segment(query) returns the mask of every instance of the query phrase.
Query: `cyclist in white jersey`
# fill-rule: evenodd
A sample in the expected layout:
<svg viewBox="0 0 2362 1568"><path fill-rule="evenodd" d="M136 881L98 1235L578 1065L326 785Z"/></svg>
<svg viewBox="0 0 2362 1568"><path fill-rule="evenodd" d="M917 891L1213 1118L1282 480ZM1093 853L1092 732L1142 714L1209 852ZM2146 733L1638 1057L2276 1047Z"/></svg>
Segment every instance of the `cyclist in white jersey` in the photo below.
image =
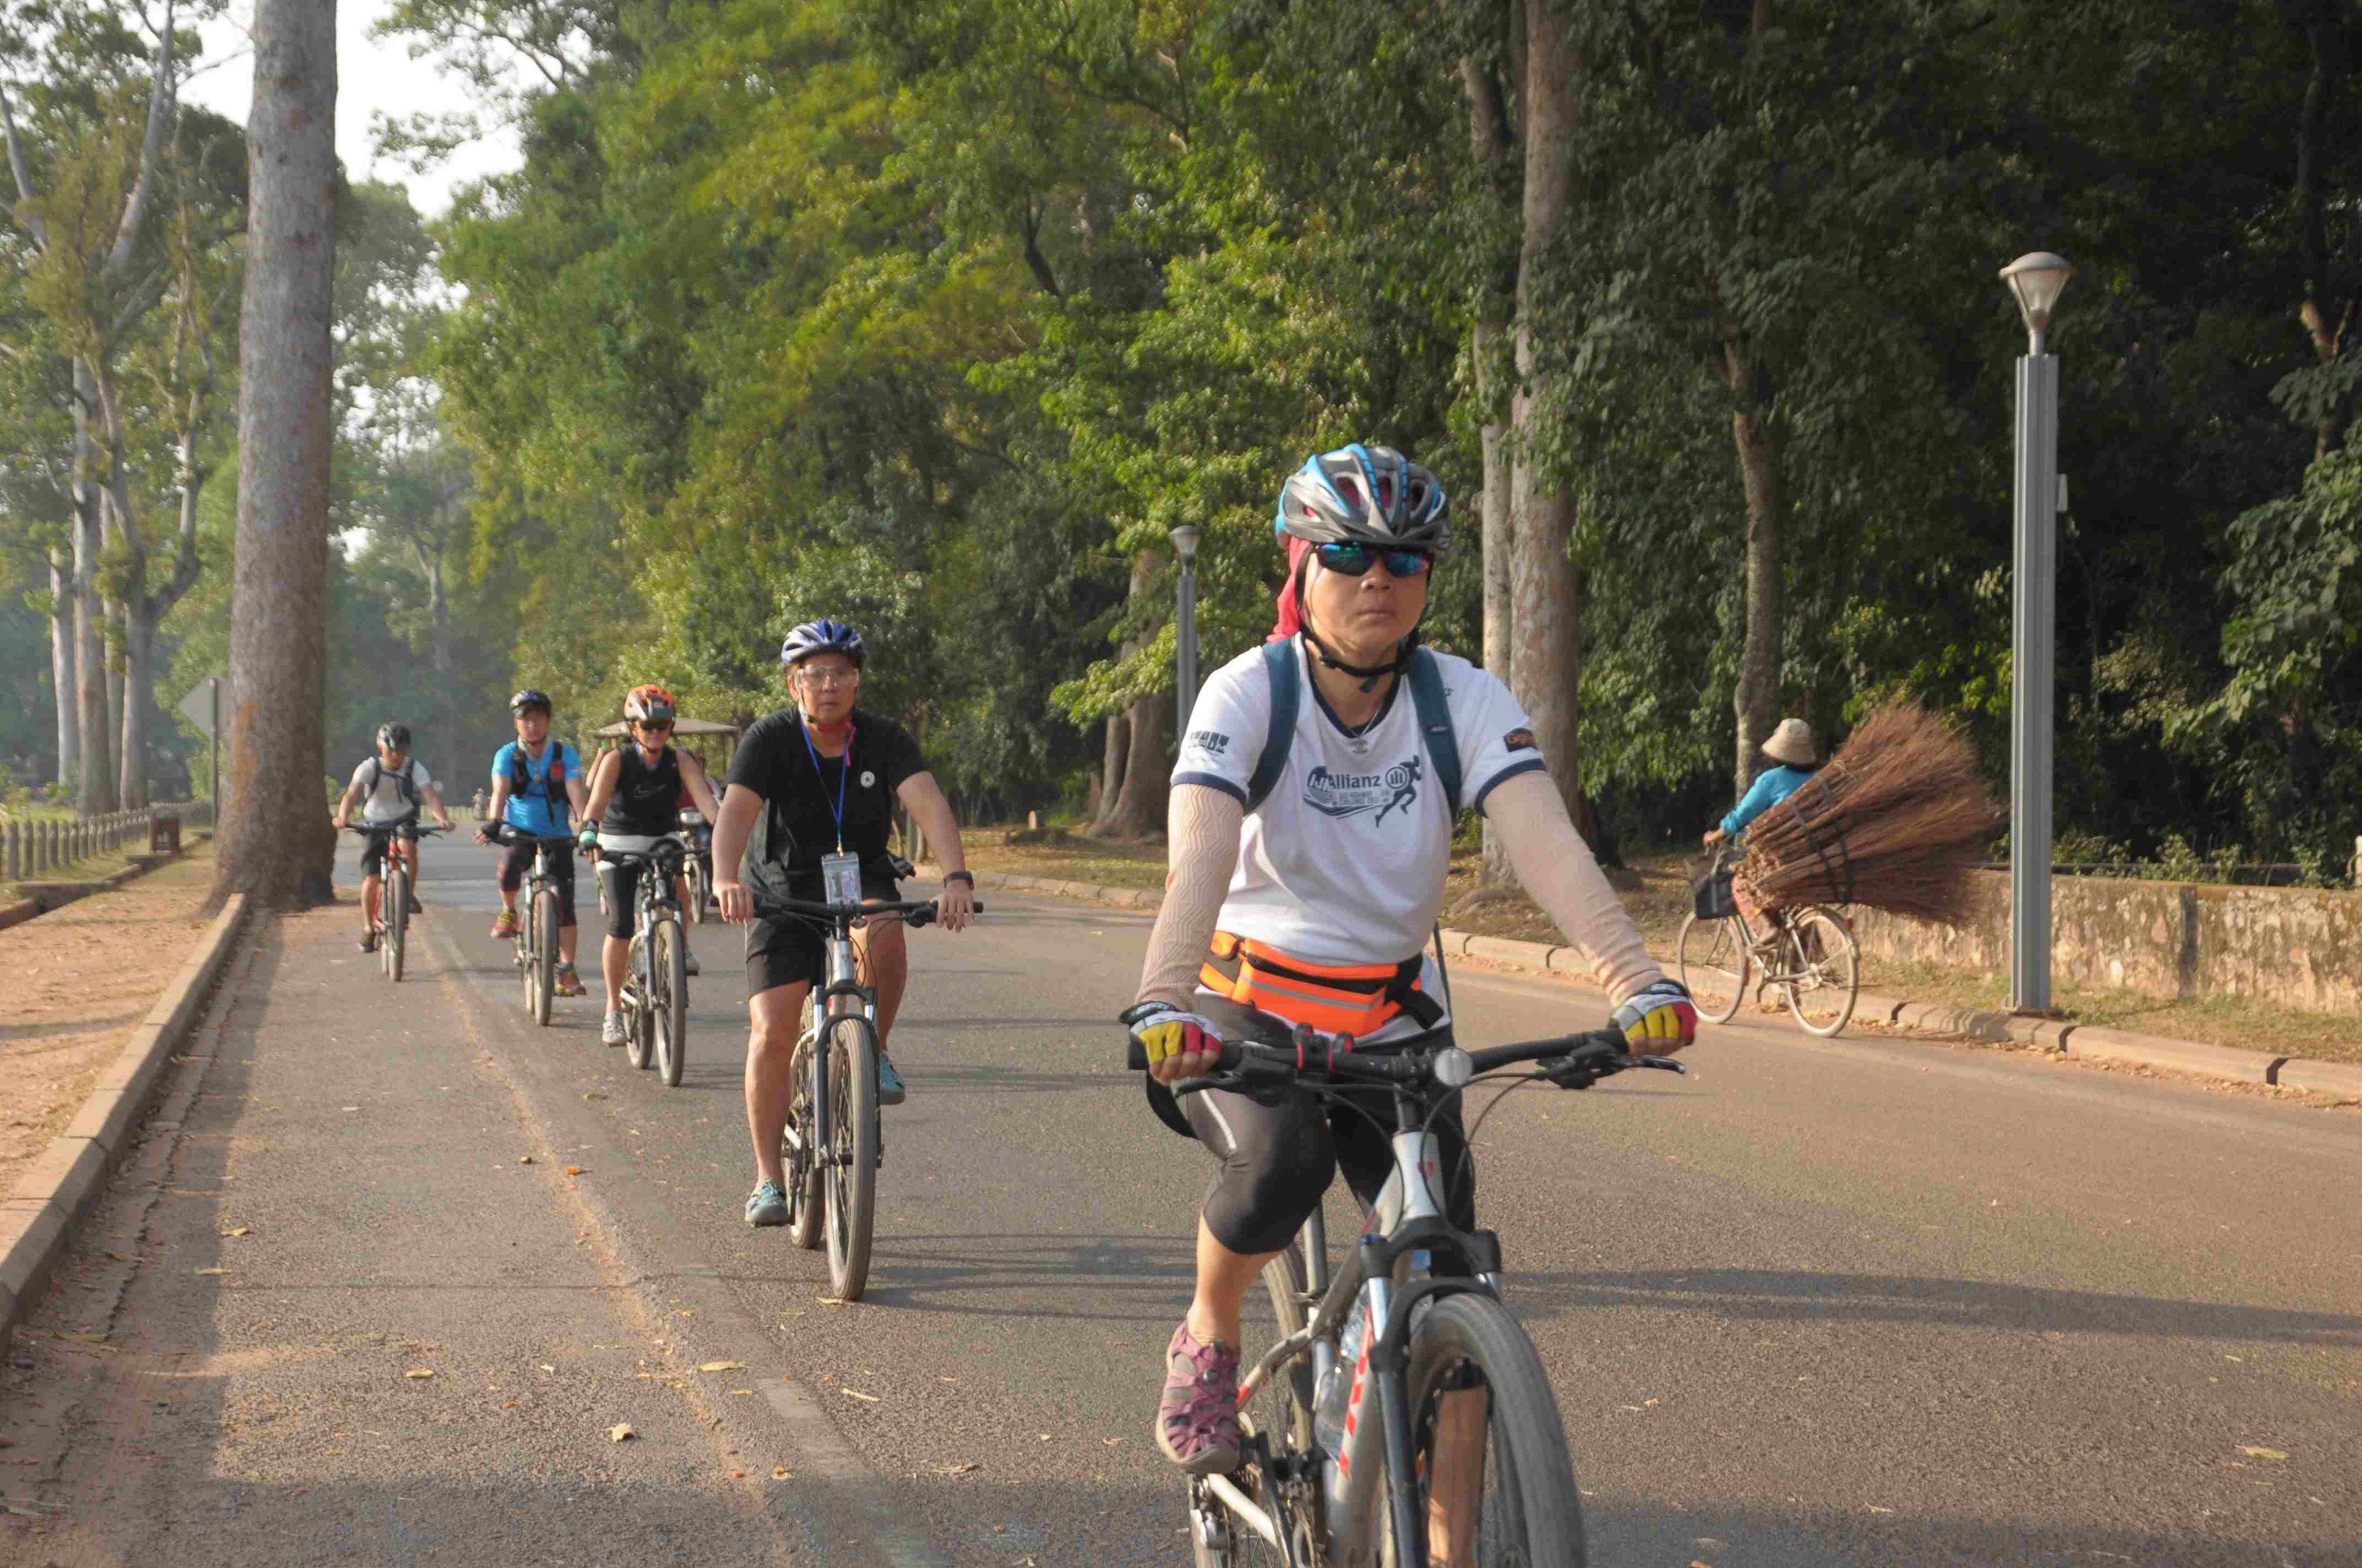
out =
<svg viewBox="0 0 2362 1568"><path fill-rule="evenodd" d="M1246 1289L1308 1218L1340 1167L1366 1204L1392 1165L1386 1139L1363 1119L1292 1089L1270 1095L1200 1092L1178 1107L1164 1086L1209 1072L1222 1039L1284 1040L1295 1022L1375 1043L1449 1023L1424 947L1441 906L1454 820L1447 783L1491 822L1521 880L1608 990L1617 1023L1637 1045L1664 1055L1693 1040L1696 1015L1685 991L1657 966L1573 825L1518 702L1496 679L1464 660L1418 646L1432 559L1445 544L1445 496L1433 476L1387 447L1354 445L1308 460L1283 487L1275 530L1288 542L1290 570L1273 646L1245 654L1211 676L1192 712L1172 780L1168 889L1128 1025L1151 1062L1151 1099L1167 1123L1203 1141L1219 1162L1198 1227L1196 1296L1169 1346L1154 1436L1169 1460L1200 1474L1236 1467L1240 1437L1235 1407L1241 1303ZM1435 1126L1453 1222L1473 1228L1473 1176L1456 1110ZM1263 765L1274 747L1286 748L1275 775Z"/></svg>

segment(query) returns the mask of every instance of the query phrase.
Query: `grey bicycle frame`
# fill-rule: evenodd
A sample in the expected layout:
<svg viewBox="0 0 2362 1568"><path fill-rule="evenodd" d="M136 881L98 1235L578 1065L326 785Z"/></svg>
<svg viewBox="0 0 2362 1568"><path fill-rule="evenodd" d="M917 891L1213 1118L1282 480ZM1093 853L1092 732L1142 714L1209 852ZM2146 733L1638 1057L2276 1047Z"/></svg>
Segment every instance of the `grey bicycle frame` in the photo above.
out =
<svg viewBox="0 0 2362 1568"><path fill-rule="evenodd" d="M860 986L855 951L849 934L840 935L833 923L825 941L825 979L807 996L807 1004L812 1008L812 1023L799 1039L796 1049L805 1055L811 1113L812 1148L805 1154L811 1162L822 1161L833 1145L834 1108L828 1095L825 1057L820 1044L832 1016L829 1006L848 987L859 991L862 1003L861 1011L876 1038L877 1009L873 994ZM791 1116L782 1134L792 1148L798 1145L798 1137ZM882 1128L878 1152L883 1153Z"/></svg>

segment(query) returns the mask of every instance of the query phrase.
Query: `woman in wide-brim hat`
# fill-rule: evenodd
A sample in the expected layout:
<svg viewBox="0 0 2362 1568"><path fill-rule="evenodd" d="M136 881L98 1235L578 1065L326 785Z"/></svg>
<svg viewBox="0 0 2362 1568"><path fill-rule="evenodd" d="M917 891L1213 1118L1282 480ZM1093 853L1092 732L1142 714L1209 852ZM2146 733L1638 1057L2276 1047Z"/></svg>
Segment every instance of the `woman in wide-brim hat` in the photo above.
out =
<svg viewBox="0 0 2362 1568"><path fill-rule="evenodd" d="M1743 798L1716 828L1704 835L1704 843L1710 847L1728 840L1743 839L1745 828L1758 817L1796 791L1819 769L1822 762L1817 739L1810 724L1799 717L1783 718L1760 749L1775 765L1760 773ZM1750 930L1760 936L1768 934L1760 907L1747 894L1743 877L1733 880L1733 894Z"/></svg>

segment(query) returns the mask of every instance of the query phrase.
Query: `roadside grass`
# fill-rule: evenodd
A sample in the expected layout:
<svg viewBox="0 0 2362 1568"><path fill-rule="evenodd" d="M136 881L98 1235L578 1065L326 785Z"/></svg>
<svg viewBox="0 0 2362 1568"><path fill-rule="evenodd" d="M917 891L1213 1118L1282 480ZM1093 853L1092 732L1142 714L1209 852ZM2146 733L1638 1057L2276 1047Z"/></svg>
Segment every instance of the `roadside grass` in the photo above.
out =
<svg viewBox="0 0 2362 1568"><path fill-rule="evenodd" d="M2289 1009L2261 999L2217 997L2169 999L2114 989L2067 987L2054 992L2055 1010L2077 1022L2279 1055L2362 1065L2362 1017ZM1166 856L1162 843L1126 843L1089 839L1070 823L1047 825L1037 836L1021 829L982 829L965 834L970 864L980 869L1126 888L1162 889ZM1669 964L1689 908L1693 856L1676 852L1639 856L1607 873L1653 954ZM1548 917L1520 892L1479 896L1480 853L1455 851L1447 887L1444 920L1454 928L1489 936L1549 943L1562 939ZM1997 1011L2007 1011L2007 977L1968 974L1925 963L1865 959L1861 984L1866 990L1922 1001Z"/></svg>
<svg viewBox="0 0 2362 1568"><path fill-rule="evenodd" d="M35 888L61 883L95 883L149 856L144 839L71 863L46 870L40 877L12 882L0 880L0 904L12 903L32 896ZM211 839L199 841L184 831L181 860L192 859L202 850L209 854Z"/></svg>

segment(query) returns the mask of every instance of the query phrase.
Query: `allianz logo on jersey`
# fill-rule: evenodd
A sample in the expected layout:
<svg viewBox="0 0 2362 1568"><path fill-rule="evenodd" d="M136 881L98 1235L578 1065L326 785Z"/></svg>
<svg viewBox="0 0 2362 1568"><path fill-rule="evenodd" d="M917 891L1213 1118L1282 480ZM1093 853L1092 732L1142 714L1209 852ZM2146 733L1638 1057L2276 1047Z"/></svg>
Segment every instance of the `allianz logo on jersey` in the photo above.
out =
<svg viewBox="0 0 2362 1568"><path fill-rule="evenodd" d="M1374 812L1374 822L1381 822L1398 809L1405 811L1415 802L1423 773L1422 760L1415 755L1377 773L1363 774L1334 772L1323 766L1315 767L1307 777L1303 801L1310 808L1332 818L1345 819L1365 812Z"/></svg>

